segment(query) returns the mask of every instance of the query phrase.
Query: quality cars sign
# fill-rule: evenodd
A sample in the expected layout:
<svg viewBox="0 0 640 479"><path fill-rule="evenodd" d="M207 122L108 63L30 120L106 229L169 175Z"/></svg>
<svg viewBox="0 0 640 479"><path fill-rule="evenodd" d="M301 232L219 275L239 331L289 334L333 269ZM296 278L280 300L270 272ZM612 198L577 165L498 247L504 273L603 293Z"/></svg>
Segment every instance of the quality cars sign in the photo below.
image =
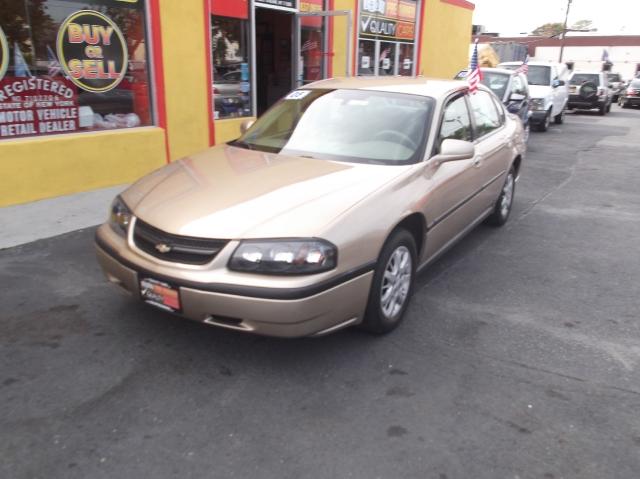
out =
<svg viewBox="0 0 640 479"><path fill-rule="evenodd" d="M105 92L114 89L122 80L127 70L128 62L128 53L125 39L120 30L113 20L100 12L89 10L82 10L71 15L62 23L58 32L57 43L57 52L59 61L66 73L74 84L83 89L92 92Z"/></svg>
<svg viewBox="0 0 640 479"><path fill-rule="evenodd" d="M361 0L360 19L360 33L361 37L365 37L386 39L402 41L413 41L415 34L415 26L416 4L415 0Z"/></svg>
<svg viewBox="0 0 640 479"><path fill-rule="evenodd" d="M9 57L9 52L7 39L0 25L0 81L4 76L7 69Z"/></svg>

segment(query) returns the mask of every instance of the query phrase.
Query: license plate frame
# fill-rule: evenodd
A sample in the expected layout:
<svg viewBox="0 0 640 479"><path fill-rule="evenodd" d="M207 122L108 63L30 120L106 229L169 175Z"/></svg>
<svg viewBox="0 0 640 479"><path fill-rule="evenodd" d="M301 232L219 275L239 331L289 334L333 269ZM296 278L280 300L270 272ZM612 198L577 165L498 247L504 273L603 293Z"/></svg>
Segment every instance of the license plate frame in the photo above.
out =
<svg viewBox="0 0 640 479"><path fill-rule="evenodd" d="M149 277L140 277L139 282L140 297L146 303L163 310L173 313L182 313L182 303L180 295L180 288L164 281Z"/></svg>

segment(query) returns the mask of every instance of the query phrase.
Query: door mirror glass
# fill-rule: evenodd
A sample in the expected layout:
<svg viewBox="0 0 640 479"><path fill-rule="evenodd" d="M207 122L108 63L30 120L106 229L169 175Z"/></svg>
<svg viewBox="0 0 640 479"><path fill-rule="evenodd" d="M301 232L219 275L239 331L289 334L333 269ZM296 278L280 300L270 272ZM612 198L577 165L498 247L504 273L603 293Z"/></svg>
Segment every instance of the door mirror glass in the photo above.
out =
<svg viewBox="0 0 640 479"><path fill-rule="evenodd" d="M251 127L255 122L255 120L253 119L247 119L242 122L240 126L240 130L241 134L243 134L251 128Z"/></svg>
<svg viewBox="0 0 640 479"><path fill-rule="evenodd" d="M522 94L513 92L515 93L512 93L509 99L509 101L514 102L520 102L525 100L526 98L526 96Z"/></svg>
<svg viewBox="0 0 640 479"><path fill-rule="evenodd" d="M451 139L445 139L442 143L440 149L440 153L433 158L438 164L451 161L455 161L469 159L473 158L475 154L475 147L473 143L468 141Z"/></svg>

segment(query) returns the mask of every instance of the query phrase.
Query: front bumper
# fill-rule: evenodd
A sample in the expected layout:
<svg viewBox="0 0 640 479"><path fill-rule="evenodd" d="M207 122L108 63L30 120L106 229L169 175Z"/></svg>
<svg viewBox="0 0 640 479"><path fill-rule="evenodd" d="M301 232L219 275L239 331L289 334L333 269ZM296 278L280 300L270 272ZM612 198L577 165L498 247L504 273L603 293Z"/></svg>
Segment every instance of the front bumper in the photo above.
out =
<svg viewBox="0 0 640 479"><path fill-rule="evenodd" d="M96 247L97 259L109 281L120 286L135 297L140 298L140 278L149 277L166 281L178 287L182 309L180 315L188 319L230 329L277 337L296 337L322 335L361 321L366 307L373 274L373 263L349 274L343 274L338 281L324 281L298 288L266 287L252 287L239 285L200 283L169 275L165 271L158 273L155 268L151 271L147 260L133 261L131 254L126 258L108 241L111 235L109 226L104 225L96 232Z"/></svg>
<svg viewBox="0 0 640 479"><path fill-rule="evenodd" d="M547 111L536 110L531 112L530 122L534 124L542 124L546 121Z"/></svg>

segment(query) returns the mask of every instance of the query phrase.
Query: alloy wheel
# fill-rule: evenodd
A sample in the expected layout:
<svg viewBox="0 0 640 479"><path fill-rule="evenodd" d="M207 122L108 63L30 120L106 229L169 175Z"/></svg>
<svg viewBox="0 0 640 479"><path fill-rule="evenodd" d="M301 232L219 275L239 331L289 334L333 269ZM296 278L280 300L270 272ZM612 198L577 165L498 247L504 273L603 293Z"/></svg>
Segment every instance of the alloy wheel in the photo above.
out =
<svg viewBox="0 0 640 479"><path fill-rule="evenodd" d="M500 213L503 218L505 218L508 216L513 198L514 184L514 179L513 174L509 173L504 184L500 201Z"/></svg>
<svg viewBox="0 0 640 479"><path fill-rule="evenodd" d="M402 245L396 248L390 256L385 268L381 287L380 302L381 311L387 319L392 319L401 311L408 297L411 285L412 271L412 258L409 250L406 246Z"/></svg>

